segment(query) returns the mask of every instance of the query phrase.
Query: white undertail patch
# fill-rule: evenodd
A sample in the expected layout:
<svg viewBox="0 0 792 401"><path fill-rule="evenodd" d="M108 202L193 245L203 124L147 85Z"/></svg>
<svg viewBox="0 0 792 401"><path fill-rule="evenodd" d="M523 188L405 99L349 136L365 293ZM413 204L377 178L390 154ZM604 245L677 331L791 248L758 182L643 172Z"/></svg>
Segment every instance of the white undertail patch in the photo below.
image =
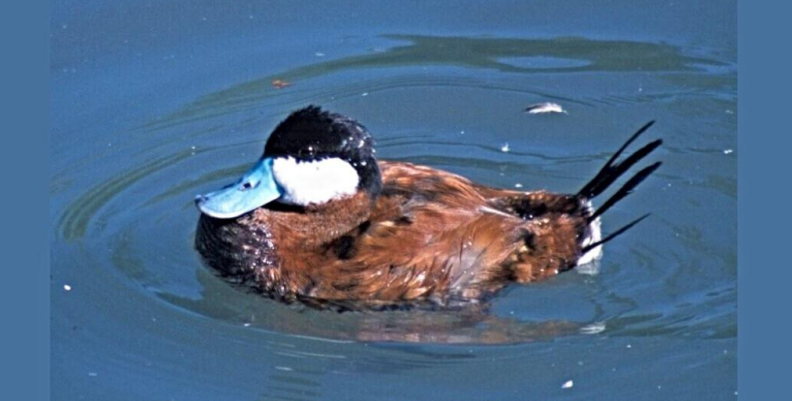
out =
<svg viewBox="0 0 792 401"><path fill-rule="evenodd" d="M602 257L603 252L601 244L590 250L577 261L576 271L581 274L590 275L595 275L599 273L599 261ZM599 216L595 220L590 223L581 245L585 247L602 239L601 226L601 221ZM593 214L594 210L595 210L590 200L587 204L587 206Z"/></svg>
<svg viewBox="0 0 792 401"><path fill-rule="evenodd" d="M274 159L272 168L274 179L283 190L283 194L279 200L284 203L306 206L310 204L319 204L352 195L356 193L359 181L359 177L356 170L345 160L338 158L330 158L313 161L299 161L291 157Z"/></svg>

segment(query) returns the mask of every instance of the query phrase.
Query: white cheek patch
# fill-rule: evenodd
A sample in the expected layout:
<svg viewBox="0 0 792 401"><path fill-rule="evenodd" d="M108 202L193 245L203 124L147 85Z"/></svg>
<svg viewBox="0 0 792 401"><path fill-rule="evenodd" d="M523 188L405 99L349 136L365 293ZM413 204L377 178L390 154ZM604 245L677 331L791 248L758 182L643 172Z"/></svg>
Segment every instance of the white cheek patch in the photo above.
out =
<svg viewBox="0 0 792 401"><path fill-rule="evenodd" d="M304 206L311 204L318 204L355 194L360 180L356 170L346 161L338 158L331 158L314 161L299 161L291 157L274 159L272 167L273 175L278 185L283 189L282 202Z"/></svg>

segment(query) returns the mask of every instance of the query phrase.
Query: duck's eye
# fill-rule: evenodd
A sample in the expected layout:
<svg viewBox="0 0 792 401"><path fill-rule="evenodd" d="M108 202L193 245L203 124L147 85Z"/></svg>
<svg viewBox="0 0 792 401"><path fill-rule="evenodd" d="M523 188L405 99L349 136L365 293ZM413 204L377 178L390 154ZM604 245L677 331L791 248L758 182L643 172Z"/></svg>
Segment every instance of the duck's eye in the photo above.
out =
<svg viewBox="0 0 792 401"><path fill-rule="evenodd" d="M243 183L240 189L240 190L245 191L253 188L256 186L252 183L250 182L246 182L244 183Z"/></svg>

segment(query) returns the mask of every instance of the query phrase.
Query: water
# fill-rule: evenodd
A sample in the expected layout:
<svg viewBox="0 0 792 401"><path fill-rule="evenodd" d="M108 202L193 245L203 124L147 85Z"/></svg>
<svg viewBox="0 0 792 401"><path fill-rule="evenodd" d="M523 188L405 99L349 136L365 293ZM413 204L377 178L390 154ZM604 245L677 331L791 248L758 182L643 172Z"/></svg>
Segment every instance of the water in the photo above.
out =
<svg viewBox="0 0 792 401"><path fill-rule="evenodd" d="M55 2L52 15L51 108L52 398L58 400L278 400L475 399L734 399L736 391L736 216L737 116L736 1L658 2L643 1L575 2L464 2L458 5L384 2L364 11L359 5L290 1L247 4L205 2ZM430 164L498 187L574 191L584 183L631 132L651 118L659 121L647 136L667 140L655 158L665 160L663 168L609 214L603 224L606 232L648 211L654 216L608 246L600 266L529 287L512 287L493 301L491 313L328 313L285 306L230 287L202 265L192 245L198 215L191 198L234 179L259 156L269 130L290 112L312 102L361 120L376 137L381 158ZM529 104L547 101L561 103L569 115L526 115L521 110ZM292 84L279 90L272 85L274 79Z"/></svg>

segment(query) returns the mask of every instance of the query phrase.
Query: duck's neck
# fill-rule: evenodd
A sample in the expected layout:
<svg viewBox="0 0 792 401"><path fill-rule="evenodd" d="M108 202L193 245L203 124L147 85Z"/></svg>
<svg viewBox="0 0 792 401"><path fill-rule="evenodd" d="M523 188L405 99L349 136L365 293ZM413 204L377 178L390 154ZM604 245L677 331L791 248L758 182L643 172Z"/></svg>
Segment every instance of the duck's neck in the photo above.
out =
<svg viewBox="0 0 792 401"><path fill-rule="evenodd" d="M297 212L282 212L263 209L259 210L256 218L266 219L269 223L276 241L280 248L302 249L319 247L331 242L350 232L369 219L372 208L372 199L367 193L360 191L354 195L318 205L310 205Z"/></svg>

